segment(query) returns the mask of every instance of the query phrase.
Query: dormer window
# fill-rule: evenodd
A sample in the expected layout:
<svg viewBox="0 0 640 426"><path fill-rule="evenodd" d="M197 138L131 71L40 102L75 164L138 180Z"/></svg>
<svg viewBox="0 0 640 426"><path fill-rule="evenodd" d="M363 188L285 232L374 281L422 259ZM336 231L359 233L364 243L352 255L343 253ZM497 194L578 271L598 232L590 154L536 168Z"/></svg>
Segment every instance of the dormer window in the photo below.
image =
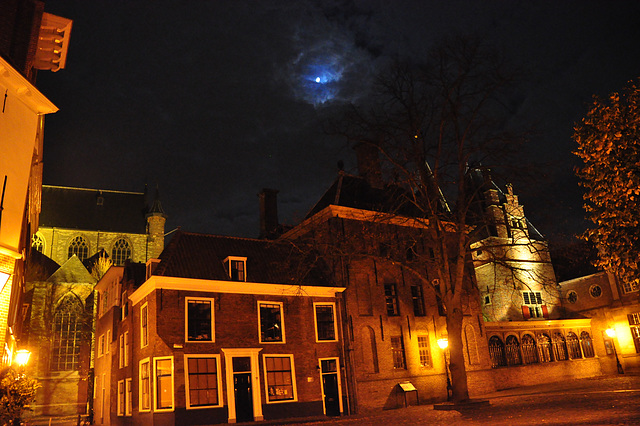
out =
<svg viewBox="0 0 640 426"><path fill-rule="evenodd" d="M247 257L242 257L230 256L225 259L224 263L230 278L233 281L237 281L246 282L246 263Z"/></svg>

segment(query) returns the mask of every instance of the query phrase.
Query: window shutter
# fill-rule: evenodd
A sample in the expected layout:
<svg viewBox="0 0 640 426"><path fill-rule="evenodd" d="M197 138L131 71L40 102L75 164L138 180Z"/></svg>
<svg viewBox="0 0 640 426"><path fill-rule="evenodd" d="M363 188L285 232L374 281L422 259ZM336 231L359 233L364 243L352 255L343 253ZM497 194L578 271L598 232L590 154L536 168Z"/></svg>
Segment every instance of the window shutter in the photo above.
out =
<svg viewBox="0 0 640 426"><path fill-rule="evenodd" d="M547 305L541 305L542 309L543 317L545 318L549 318L548 309L547 310Z"/></svg>
<svg viewBox="0 0 640 426"><path fill-rule="evenodd" d="M525 320L530 318L530 311L528 306L524 305L522 307L523 316Z"/></svg>

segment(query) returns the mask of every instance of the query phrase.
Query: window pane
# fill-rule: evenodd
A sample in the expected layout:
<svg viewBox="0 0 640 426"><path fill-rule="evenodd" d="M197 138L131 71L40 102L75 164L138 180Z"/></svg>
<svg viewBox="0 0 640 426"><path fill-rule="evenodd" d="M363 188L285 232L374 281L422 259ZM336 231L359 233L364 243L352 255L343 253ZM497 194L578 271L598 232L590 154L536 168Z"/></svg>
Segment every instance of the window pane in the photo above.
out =
<svg viewBox="0 0 640 426"><path fill-rule="evenodd" d="M261 341L266 342L278 342L283 340L281 318L281 312L280 305L268 304L260 304L260 314L261 336Z"/></svg>
<svg viewBox="0 0 640 426"><path fill-rule="evenodd" d="M217 370L215 357L209 358L188 358L188 381L190 400L190 406L197 406L218 405L217 378Z"/></svg>
<svg viewBox="0 0 640 426"><path fill-rule="evenodd" d="M293 380L291 368L291 361L289 357L265 357L265 367L267 371L267 384L269 401L294 400L293 387Z"/></svg>
<svg viewBox="0 0 640 426"><path fill-rule="evenodd" d="M156 409L172 408L173 389L172 388L172 373L171 368L172 360L167 359L156 360Z"/></svg>
<svg viewBox="0 0 640 426"><path fill-rule="evenodd" d="M188 300L188 341L212 341L212 326L211 303L210 301L200 300Z"/></svg>
<svg viewBox="0 0 640 426"><path fill-rule="evenodd" d="M325 340L329 341L336 340L334 318L333 305L327 305L325 306L316 306L316 319L318 340L322 341Z"/></svg>

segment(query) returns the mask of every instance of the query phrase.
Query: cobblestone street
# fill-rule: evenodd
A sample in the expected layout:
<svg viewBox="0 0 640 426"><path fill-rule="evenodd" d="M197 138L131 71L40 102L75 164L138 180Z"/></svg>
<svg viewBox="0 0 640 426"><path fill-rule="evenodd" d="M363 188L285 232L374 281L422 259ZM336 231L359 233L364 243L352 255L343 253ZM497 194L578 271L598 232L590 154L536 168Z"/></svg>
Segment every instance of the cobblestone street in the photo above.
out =
<svg viewBox="0 0 640 426"><path fill-rule="evenodd" d="M484 425L640 425L640 375L626 375L624 376L575 380L551 384L507 390L485 395L491 402L490 406L470 409L461 413L456 411L435 411L432 405L414 406L393 410L383 411L367 416L349 416L320 422L300 423L307 426L336 425Z"/></svg>

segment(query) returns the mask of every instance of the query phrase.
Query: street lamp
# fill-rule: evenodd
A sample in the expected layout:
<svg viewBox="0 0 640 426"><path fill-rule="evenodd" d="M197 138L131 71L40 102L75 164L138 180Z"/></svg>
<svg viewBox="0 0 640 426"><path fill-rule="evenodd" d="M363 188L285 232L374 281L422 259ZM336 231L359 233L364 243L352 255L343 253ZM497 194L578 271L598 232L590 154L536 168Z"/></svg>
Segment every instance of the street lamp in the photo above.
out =
<svg viewBox="0 0 640 426"><path fill-rule="evenodd" d="M609 328L605 330L605 332L608 337L612 339L612 345L614 350L614 354L616 359L617 369L619 374L624 374L624 371L622 366L619 360L617 353L615 342L613 339L616 337L616 333L615 329L611 328Z"/></svg>
<svg viewBox="0 0 640 426"><path fill-rule="evenodd" d="M452 389L451 382L449 374L449 367L448 363L447 358L448 338L444 337L437 340L438 346L442 349L444 358L445 365L445 369L447 384L447 401L450 401L452 396Z"/></svg>
<svg viewBox="0 0 640 426"><path fill-rule="evenodd" d="M21 349L16 352L15 358L15 362L21 367L25 367L27 364L29 360L31 354L29 350L23 349Z"/></svg>

